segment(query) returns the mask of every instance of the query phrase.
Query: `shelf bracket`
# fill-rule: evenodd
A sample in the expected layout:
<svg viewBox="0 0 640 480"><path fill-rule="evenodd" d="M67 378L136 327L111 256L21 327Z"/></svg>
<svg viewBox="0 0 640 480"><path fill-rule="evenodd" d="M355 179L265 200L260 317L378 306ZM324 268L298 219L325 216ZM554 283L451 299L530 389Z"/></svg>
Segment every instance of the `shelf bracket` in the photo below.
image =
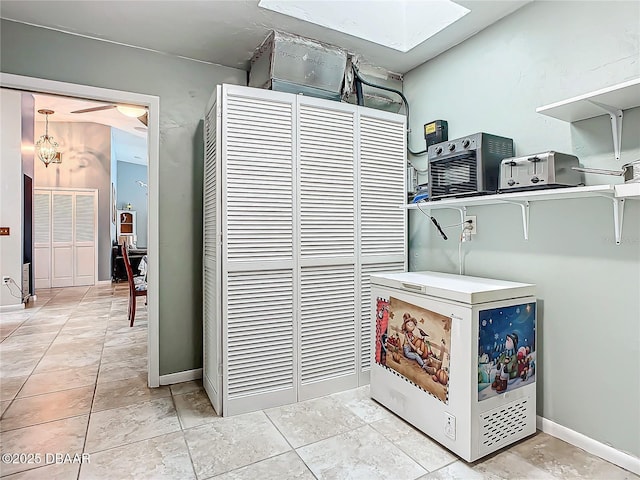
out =
<svg viewBox="0 0 640 480"><path fill-rule="evenodd" d="M528 240L529 225L530 211L530 202L528 201L521 202L507 201L506 200L503 202L520 206L522 215L523 232L524 240Z"/></svg>
<svg viewBox="0 0 640 480"><path fill-rule="evenodd" d="M603 197L610 199L613 203L613 213L614 227L615 241L616 245L621 245L622 233L624 216L624 212L625 198L618 198L614 196L606 195L599 195Z"/></svg>
<svg viewBox="0 0 640 480"><path fill-rule="evenodd" d="M606 111L609 115L611 123L612 132L613 138L614 152L616 160L620 160L621 152L622 129L623 111L614 107L591 100L587 100L591 103Z"/></svg>
<svg viewBox="0 0 640 480"><path fill-rule="evenodd" d="M621 240L623 223L624 213L624 198L613 198L614 227L615 233L615 237L616 245L621 245Z"/></svg>

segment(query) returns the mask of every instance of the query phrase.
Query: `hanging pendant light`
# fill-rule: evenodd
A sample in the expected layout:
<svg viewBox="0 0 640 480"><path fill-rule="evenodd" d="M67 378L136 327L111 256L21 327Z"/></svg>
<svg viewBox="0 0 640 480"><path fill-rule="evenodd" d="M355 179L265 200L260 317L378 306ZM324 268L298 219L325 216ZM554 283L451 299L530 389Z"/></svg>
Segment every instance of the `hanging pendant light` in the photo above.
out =
<svg viewBox="0 0 640 480"><path fill-rule="evenodd" d="M41 136L35 145L35 149L40 160L44 163L46 168L51 163L61 163L61 157L57 149L59 145L48 133L48 116L54 113L54 111L46 109L42 109L37 112L44 115L45 115L45 134Z"/></svg>

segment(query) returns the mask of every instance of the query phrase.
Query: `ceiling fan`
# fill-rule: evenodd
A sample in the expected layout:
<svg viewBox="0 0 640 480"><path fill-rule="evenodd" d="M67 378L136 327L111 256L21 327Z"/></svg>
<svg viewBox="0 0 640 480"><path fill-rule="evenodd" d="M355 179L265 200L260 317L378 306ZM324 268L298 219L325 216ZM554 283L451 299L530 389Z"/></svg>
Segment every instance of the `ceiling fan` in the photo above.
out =
<svg viewBox="0 0 640 480"><path fill-rule="evenodd" d="M80 114L112 109L114 108L124 115L130 117L135 117L146 126L148 125L148 112L145 106L129 105L111 104L109 105L105 105L83 109L69 112L73 114Z"/></svg>

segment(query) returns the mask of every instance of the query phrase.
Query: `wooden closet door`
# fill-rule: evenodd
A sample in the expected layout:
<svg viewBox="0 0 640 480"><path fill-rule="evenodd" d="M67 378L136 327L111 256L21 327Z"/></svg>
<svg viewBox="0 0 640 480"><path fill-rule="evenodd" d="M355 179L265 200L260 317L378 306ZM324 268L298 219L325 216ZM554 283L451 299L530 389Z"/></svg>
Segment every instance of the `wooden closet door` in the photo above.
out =
<svg viewBox="0 0 640 480"><path fill-rule="evenodd" d="M299 96L298 101L298 116L297 127L298 151L297 160L299 184L300 240L299 269L300 274L299 307L299 401L351 388L357 387L357 324L356 320L357 302L356 246L357 242L356 215L357 176L356 155L356 106Z"/></svg>

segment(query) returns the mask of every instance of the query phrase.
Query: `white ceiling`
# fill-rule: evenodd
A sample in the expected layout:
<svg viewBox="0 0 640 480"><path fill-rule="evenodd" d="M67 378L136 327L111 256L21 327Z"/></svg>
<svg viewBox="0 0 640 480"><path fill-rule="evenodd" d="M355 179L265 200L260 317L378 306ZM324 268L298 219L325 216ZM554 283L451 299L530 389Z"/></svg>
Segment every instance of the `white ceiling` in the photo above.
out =
<svg viewBox="0 0 640 480"><path fill-rule="evenodd" d="M351 53L360 54L366 61L399 73L404 73L459 43L526 4L532 0L460 0L455 2L471 10L469 14L408 52L404 53L304 21L258 7L258 0L160 1L104 1L47 1L1 0L0 5L0 17L11 20L154 50L166 53L247 70L253 53L272 29L305 36L347 49ZM367 22L372 14L365 0L308 0L309 4L332 2L331 6L358 1L362 5L359 22ZM388 24L389 29L403 28L403 25ZM377 0L392 4L394 0ZM424 22L434 21L424 17Z"/></svg>
<svg viewBox="0 0 640 480"><path fill-rule="evenodd" d="M35 121L44 121L44 116L36 112L41 109L47 109L54 110L54 114L49 116L49 122L80 122L97 123L114 127L112 139L112 149L117 161L147 165L147 128L136 118L128 117L118 112L115 108L93 112L78 114L69 113L72 111L110 104L101 102L57 96L40 94L34 94L35 112Z"/></svg>

